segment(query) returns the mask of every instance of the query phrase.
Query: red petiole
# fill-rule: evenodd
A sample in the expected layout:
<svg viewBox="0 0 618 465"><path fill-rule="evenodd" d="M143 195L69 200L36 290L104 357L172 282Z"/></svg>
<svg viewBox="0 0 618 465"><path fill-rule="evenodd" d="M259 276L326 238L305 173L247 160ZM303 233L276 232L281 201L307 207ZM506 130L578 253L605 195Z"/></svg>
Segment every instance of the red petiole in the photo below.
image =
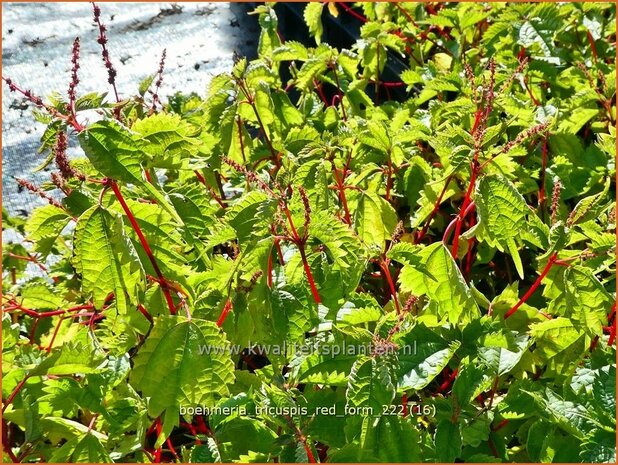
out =
<svg viewBox="0 0 618 465"><path fill-rule="evenodd" d="M107 185L111 187L116 197L120 203L133 229L137 235L142 246L157 275L159 284L164 295L171 315L176 314L176 309L166 280L142 231L135 217L128 206L124 198L116 181L112 180L108 180Z"/></svg>
<svg viewBox="0 0 618 465"><path fill-rule="evenodd" d="M546 265L536 280L533 284L520 300L508 311L504 314L504 319L508 318L520 308L533 294L540 285L542 281L549 272L552 267L556 261L558 256L557 252L554 252L550 257Z"/></svg>

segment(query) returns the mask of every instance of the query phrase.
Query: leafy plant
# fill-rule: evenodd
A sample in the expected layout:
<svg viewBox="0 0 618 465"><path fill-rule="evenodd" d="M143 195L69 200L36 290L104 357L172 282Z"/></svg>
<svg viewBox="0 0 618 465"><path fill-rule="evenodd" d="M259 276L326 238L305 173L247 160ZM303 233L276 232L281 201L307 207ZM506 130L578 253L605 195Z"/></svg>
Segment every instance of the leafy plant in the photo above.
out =
<svg viewBox="0 0 618 465"><path fill-rule="evenodd" d="M157 72L139 84L136 95L122 98L98 5L93 13L111 92L78 96L79 39L73 45L71 82L66 100L57 93L44 100L3 76L9 89L34 104L37 119L47 125L39 150L56 169L49 184L18 183L48 201L25 219L3 213L4 227L23 235L24 241L3 246L3 458L15 462L343 462L615 462L615 453L615 89L615 5L608 3L517 4L311 3L303 15L315 45L285 40L279 32L274 3L255 9L262 29L256 61L238 59L230 72L213 78L207 96L176 94L164 104L158 94L164 82L165 52ZM350 49L336 49L322 40L325 16L347 15L360 26L359 39ZM394 59L407 65L394 82L383 79ZM75 139L86 157L68 160L67 143ZM102 116L92 123L83 114L94 109Z"/></svg>

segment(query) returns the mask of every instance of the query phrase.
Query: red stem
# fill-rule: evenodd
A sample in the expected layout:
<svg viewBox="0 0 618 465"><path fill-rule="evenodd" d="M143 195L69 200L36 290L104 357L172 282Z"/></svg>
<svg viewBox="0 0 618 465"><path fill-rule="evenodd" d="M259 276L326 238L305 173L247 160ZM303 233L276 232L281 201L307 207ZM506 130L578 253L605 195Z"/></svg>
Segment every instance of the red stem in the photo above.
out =
<svg viewBox="0 0 618 465"><path fill-rule="evenodd" d="M613 345L616 338L616 321L614 321L611 326L610 328L610 332L609 336L608 345L611 346Z"/></svg>
<svg viewBox="0 0 618 465"><path fill-rule="evenodd" d="M360 14L355 11L345 3L343 2L337 2L337 4L341 6L346 12L360 21L364 23L368 21L364 16Z"/></svg>
<svg viewBox="0 0 618 465"><path fill-rule="evenodd" d="M316 79L313 79L313 83L316 90L320 98L325 106L329 106L328 101L326 97L323 92L321 84L318 83Z"/></svg>
<svg viewBox="0 0 618 465"><path fill-rule="evenodd" d="M598 55L595 43L590 31L587 31L587 37L590 44L592 53L594 60L595 64L598 60Z"/></svg>
<svg viewBox="0 0 618 465"><path fill-rule="evenodd" d="M392 187L392 179L393 169L390 160L389 161L387 165L386 172L387 177L386 188L385 200L390 201L390 195Z"/></svg>
<svg viewBox="0 0 618 465"><path fill-rule="evenodd" d="M34 310L23 307L15 302L13 307L5 309L5 311L20 310L26 314L32 317L37 318L42 318L55 316L60 315L71 312L74 312L86 309L90 309L91 310L95 308L93 304L86 304L73 307L66 309L62 309L53 311L43 312L38 312Z"/></svg>
<svg viewBox="0 0 618 465"><path fill-rule="evenodd" d="M497 431L501 429L509 423L509 421L508 419L504 419L497 425L493 427L492 426L492 431Z"/></svg>
<svg viewBox="0 0 618 465"><path fill-rule="evenodd" d="M144 306L140 303L137 306L137 308L144 317L152 324L154 323L152 316L150 315Z"/></svg>
<svg viewBox="0 0 618 465"><path fill-rule="evenodd" d="M380 267L382 270L387 281L397 314L400 314L401 310L396 294L396 289L389 268L389 260L382 260L380 263Z"/></svg>
<svg viewBox="0 0 618 465"><path fill-rule="evenodd" d="M418 28L418 26L413 17L402 7L396 2L393 2L393 4L406 18L409 21L416 27Z"/></svg>
<svg viewBox="0 0 618 465"><path fill-rule="evenodd" d="M403 82L389 82L381 81L379 84L384 87L403 87L407 85Z"/></svg>
<svg viewBox="0 0 618 465"><path fill-rule="evenodd" d="M454 258L456 258L458 249L459 241L464 214L469 206L471 201L471 195L475 185L477 176L480 168L477 162L477 158L478 154L475 154L471 169L471 176L469 185L465 195L463 203L460 210L460 214L458 215L456 223L452 249L451 253Z"/></svg>
<svg viewBox="0 0 618 465"><path fill-rule="evenodd" d="M236 119L237 126L239 135L239 141L243 163L244 164L246 164L246 158L244 144L242 129L242 122L240 117L239 115Z"/></svg>
<svg viewBox="0 0 618 465"><path fill-rule="evenodd" d="M339 192L339 197L343 207L344 211L344 216L345 222L349 225L352 223L345 193L345 189L344 182L345 173L346 172L342 173L342 178L340 179L337 173L337 168L334 167L333 174L334 172L335 179L337 183L337 187Z"/></svg>
<svg viewBox="0 0 618 465"><path fill-rule="evenodd" d="M475 114L475 120L472 128L470 132L471 136L475 134L480 123L481 119L483 115L483 111L480 109L478 109Z"/></svg>
<svg viewBox="0 0 618 465"><path fill-rule="evenodd" d="M281 248L279 241L276 241L275 243L278 255L279 261L280 261L280 265L284 267L285 263Z"/></svg>
<svg viewBox="0 0 618 465"><path fill-rule="evenodd" d="M445 230L444 234L443 235L442 242L446 243L451 233L453 228L456 224L459 219L459 216L456 216L449 224ZM472 211L475 206L475 202L472 201L465 210L462 215L463 218L466 218L471 211Z"/></svg>
<svg viewBox="0 0 618 465"><path fill-rule="evenodd" d="M273 161L278 165L279 163L277 152L275 150L267 133L264 125L258 111L253 98L242 82L239 82L238 84L246 99L247 99L247 103L251 106L255 115L261 131L264 137L264 139L271 153Z"/></svg>
<svg viewBox="0 0 618 465"><path fill-rule="evenodd" d="M23 387L28 379L30 378L30 375L26 375L16 386L11 393L9 397L4 404L2 409L2 413L4 413L8 406L12 403L14 399Z"/></svg>
<svg viewBox="0 0 618 465"><path fill-rule="evenodd" d="M158 417L155 423L157 438L161 434L162 428L160 417ZM155 452L155 456L154 461L156 463L161 463L162 447L159 447Z"/></svg>
<svg viewBox="0 0 618 465"><path fill-rule="evenodd" d="M558 256L557 252L554 252L549 259L546 265L536 280L529 289L519 301L504 315L504 319L508 318L514 313L529 299L539 286L554 264Z"/></svg>
<svg viewBox="0 0 618 465"><path fill-rule="evenodd" d="M27 261L31 262L37 265L42 271L46 272L48 271L46 267L38 261L35 257L29 256L23 256L15 254L8 252L8 256L13 258Z"/></svg>
<svg viewBox="0 0 618 465"><path fill-rule="evenodd" d="M6 420L2 420L2 441L3 449L11 459L12 463L19 463L20 461L14 454L12 451L12 447L9 440L8 433L8 423Z"/></svg>
<svg viewBox="0 0 618 465"><path fill-rule="evenodd" d="M316 286L311 270L308 263L305 251L305 247L304 243L300 243L302 244L297 244L299 249L305 272L310 286L314 301L318 304L320 304L321 300L318 292Z"/></svg>
<svg viewBox="0 0 618 465"><path fill-rule="evenodd" d="M178 455L174 447L170 438L169 437L166 441L166 445L167 444L170 451L174 456L176 460L180 460Z"/></svg>
<svg viewBox="0 0 618 465"><path fill-rule="evenodd" d="M404 418L408 416L409 411L408 406L408 397L406 392L404 392L402 396L401 403L403 408L402 411L402 415Z"/></svg>
<svg viewBox="0 0 618 465"><path fill-rule="evenodd" d="M200 170L194 170L194 172L199 181L204 185L206 185L206 181L204 177L199 171Z"/></svg>
<svg viewBox="0 0 618 465"><path fill-rule="evenodd" d="M305 449L308 458L308 462L311 463L317 463L317 462L309 446L306 442L307 441L303 441L303 445Z"/></svg>
<svg viewBox="0 0 618 465"><path fill-rule="evenodd" d="M343 101L343 93L340 84L337 71L336 68L337 64L335 63L333 66L333 72L338 90L339 100L342 112L343 122L347 121L347 116L345 108Z"/></svg>
<svg viewBox="0 0 618 465"><path fill-rule="evenodd" d="M445 185L437 199L434 205L433 209L428 218L422 230L417 235L415 239L415 243L419 243L423 239L427 232L429 228L431 222L439 210L442 200L445 194L449 184L452 178L452 175L446 179Z"/></svg>
<svg viewBox="0 0 618 465"><path fill-rule="evenodd" d="M159 280L159 284L164 295L171 314L176 314L176 311L171 294L167 286L167 281L160 269L151 249L134 216L130 210L116 182L112 180L110 183L113 191L116 197L120 203L131 224L133 229L137 235L143 248L151 263Z"/></svg>
<svg viewBox="0 0 618 465"><path fill-rule="evenodd" d="M273 279L272 275L273 269L273 263L272 254L273 252L271 248L268 258L267 269L267 286L272 289L273 283Z"/></svg>
<svg viewBox="0 0 618 465"><path fill-rule="evenodd" d="M524 79L524 83L527 91L532 100L535 105L536 106L540 106L540 104L538 100L536 99L529 86L527 75Z"/></svg>
<svg viewBox="0 0 618 465"><path fill-rule="evenodd" d="M228 296L228 298L216 323L218 327L222 327L227 316L232 308L232 302L230 298Z"/></svg>
<svg viewBox="0 0 618 465"><path fill-rule="evenodd" d="M196 418L197 427L199 428L200 433L208 435L212 435L212 433L210 429L206 424L202 415L197 415Z"/></svg>
<svg viewBox="0 0 618 465"><path fill-rule="evenodd" d="M468 249L466 257L465 274L466 279L468 279L471 271L472 264L474 257L472 253L472 249L475 242L475 237L471 237L468 241ZM470 221L469 226L470 228L475 225L476 219L474 215L472 215Z"/></svg>
<svg viewBox="0 0 618 465"><path fill-rule="evenodd" d="M56 324L55 328L50 341L46 349L45 349L48 353L51 352L54 343L62 323L67 317L61 317Z"/></svg>

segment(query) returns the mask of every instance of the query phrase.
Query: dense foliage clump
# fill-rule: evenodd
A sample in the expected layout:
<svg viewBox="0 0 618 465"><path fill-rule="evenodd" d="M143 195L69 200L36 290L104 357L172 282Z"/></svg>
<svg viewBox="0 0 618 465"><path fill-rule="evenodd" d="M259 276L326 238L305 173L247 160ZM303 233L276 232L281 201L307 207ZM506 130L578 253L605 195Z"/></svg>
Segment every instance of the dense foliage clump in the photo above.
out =
<svg viewBox="0 0 618 465"><path fill-rule="evenodd" d="M44 100L5 76L8 89L34 103L38 120L48 126L42 138L43 166L57 166L48 185L19 184L48 200L26 219L3 215L4 225L26 239L3 247L3 459L26 462L274 462L615 462L615 122L615 4L518 4L312 3L303 10L312 44L287 40L279 33L274 4L261 5L255 11L262 29L256 60L238 59L230 73L214 77L205 96L176 94L166 103L158 95L165 82L165 54L156 73L142 82L131 98L115 86L114 50L109 50L100 8L94 7L96 29L111 92L79 96L79 39L73 44L71 81L67 99L56 93ZM360 38L347 50L323 43L324 20L345 15L360 26ZM65 153L70 140L77 140L86 157L69 161ZM25 272L27 264L38 268L38 276Z"/></svg>

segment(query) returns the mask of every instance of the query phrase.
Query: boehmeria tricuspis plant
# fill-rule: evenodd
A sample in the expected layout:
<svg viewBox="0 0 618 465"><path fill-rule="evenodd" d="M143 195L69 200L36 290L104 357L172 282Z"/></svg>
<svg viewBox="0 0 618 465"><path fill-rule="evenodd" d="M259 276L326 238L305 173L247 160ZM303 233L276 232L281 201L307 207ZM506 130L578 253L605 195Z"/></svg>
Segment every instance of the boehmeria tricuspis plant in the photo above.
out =
<svg viewBox="0 0 618 465"><path fill-rule="evenodd" d="M4 227L24 235L25 242L3 246L3 455L13 462L272 462L487 462L614 462L615 452L615 6L609 3L523 4L310 3L303 12L314 45L284 39L272 3L255 9L262 29L256 61L238 59L230 73L214 77L206 96L176 94L166 102L158 95L165 84L165 51L134 97L119 89L100 9L94 5L95 27L111 92L79 96L79 39L73 45L67 98L42 99L6 76L7 89L31 102L45 129L41 149L56 168L48 185L37 186L22 178L17 183L47 201L26 219L3 215ZM324 15L349 15L360 27L360 39L349 49L337 49L321 41ZM408 66L395 81L385 81L385 69L394 56ZM77 139L86 158L67 159L68 140ZM82 115L88 109L99 113L97 122ZM24 273L30 262L43 276Z"/></svg>

